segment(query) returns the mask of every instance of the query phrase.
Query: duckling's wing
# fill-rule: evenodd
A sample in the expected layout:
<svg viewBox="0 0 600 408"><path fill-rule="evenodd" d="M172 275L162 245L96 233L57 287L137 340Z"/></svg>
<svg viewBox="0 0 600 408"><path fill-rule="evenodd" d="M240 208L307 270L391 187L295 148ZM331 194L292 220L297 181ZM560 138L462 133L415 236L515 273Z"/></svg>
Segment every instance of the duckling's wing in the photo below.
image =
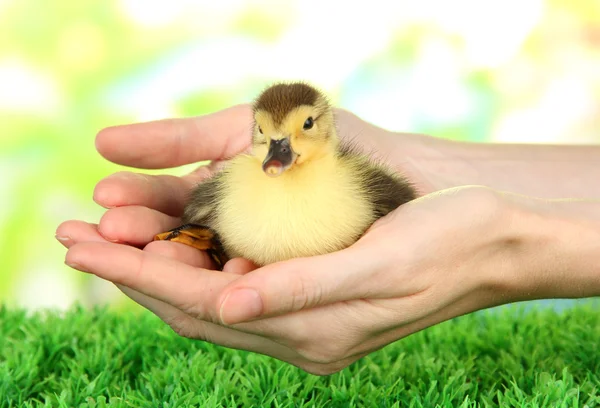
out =
<svg viewBox="0 0 600 408"><path fill-rule="evenodd" d="M203 181L192 190L187 204L184 210L183 222L211 227L213 226L215 216L215 212L221 197L221 191L222 173L218 173L209 179Z"/></svg>
<svg viewBox="0 0 600 408"><path fill-rule="evenodd" d="M408 180L377 164L372 163L364 168L364 178L366 186L366 190L370 196L373 204L376 218L383 217L400 206L416 198L415 192Z"/></svg>
<svg viewBox="0 0 600 408"><path fill-rule="evenodd" d="M355 168L361 189L366 195L373 206L375 218L377 219L386 215L400 206L418 197L415 190L410 181L401 175L364 153L360 152L356 145L347 142L340 144L338 152L338 157L343 161Z"/></svg>
<svg viewBox="0 0 600 408"><path fill-rule="evenodd" d="M200 250L205 251L209 254L219 269L227 262L228 258L225 253L219 238L213 228L216 207L218 206L220 194L220 188L221 176L218 174L204 181L195 188L192 191L184 212L183 219L184 224L172 230L156 235L153 240L164 240L182 243Z"/></svg>

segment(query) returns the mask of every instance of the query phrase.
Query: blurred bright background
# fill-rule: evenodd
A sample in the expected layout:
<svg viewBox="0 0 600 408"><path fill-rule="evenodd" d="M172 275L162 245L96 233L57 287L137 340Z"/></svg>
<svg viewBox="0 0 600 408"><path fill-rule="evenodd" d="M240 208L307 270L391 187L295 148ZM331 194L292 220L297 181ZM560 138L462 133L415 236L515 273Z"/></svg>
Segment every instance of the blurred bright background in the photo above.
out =
<svg viewBox="0 0 600 408"><path fill-rule="evenodd" d="M370 121L393 130L427 133L442 138L483 142L600 143L600 0L484 0L330 2L323 0L288 1L98 0L43 2L32 0L0 0L0 302L32 308L48 307L65 308L77 301L87 305L103 302L126 307L131 304L111 285L63 266L65 250L53 239L56 226L63 220L75 218L97 222L103 211L91 201L95 182L121 168L104 161L94 150L94 135L105 125L202 114L252 99L269 82L284 79L306 79L328 92L335 104L349 109Z"/></svg>

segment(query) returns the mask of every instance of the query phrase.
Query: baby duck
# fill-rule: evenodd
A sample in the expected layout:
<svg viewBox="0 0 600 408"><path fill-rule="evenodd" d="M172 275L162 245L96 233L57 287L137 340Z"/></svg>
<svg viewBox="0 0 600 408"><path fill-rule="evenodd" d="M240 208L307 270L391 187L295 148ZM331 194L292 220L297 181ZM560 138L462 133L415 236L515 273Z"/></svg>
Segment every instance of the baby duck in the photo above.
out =
<svg viewBox="0 0 600 408"><path fill-rule="evenodd" d="M154 238L178 241L208 251L219 266L233 257L243 257L260 266L297 257L308 257L340 250L354 244L376 220L417 196L410 184L400 175L339 139L335 126L333 110L324 95L305 83L274 84L265 90L253 104L254 122L251 153L240 154L233 158L223 170L200 184L193 190L183 216L184 225Z"/></svg>

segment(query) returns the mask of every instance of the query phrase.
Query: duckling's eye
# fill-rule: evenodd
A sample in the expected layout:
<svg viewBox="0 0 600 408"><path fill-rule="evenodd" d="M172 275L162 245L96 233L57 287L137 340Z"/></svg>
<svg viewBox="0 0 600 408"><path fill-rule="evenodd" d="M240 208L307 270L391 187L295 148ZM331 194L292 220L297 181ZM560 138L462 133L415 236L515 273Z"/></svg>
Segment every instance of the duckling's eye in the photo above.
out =
<svg viewBox="0 0 600 408"><path fill-rule="evenodd" d="M309 117L309 119L308 117L304 123L303 128L305 130L311 129L313 126L314 122L312 117Z"/></svg>
<svg viewBox="0 0 600 408"><path fill-rule="evenodd" d="M260 126L258 128L260 134L263 134L263 132Z"/></svg>

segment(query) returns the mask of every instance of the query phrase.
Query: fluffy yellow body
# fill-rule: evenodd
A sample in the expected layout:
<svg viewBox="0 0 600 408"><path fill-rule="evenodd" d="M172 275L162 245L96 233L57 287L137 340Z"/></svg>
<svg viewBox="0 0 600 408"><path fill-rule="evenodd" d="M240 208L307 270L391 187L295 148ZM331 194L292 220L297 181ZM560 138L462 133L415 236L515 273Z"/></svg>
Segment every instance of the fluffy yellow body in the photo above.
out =
<svg viewBox="0 0 600 408"><path fill-rule="evenodd" d="M262 154L252 155L242 155L235 158L224 171L220 193L221 199L217 208L213 227L219 234L229 257L244 257L260 265L286 260L291 258L318 255L342 249L354 243L374 221L373 205L364 192L360 190L361 181L356 179L359 172L352 170L353 163L344 161L333 155L327 155L311 162L298 165L276 178L269 177L261 169Z"/></svg>

